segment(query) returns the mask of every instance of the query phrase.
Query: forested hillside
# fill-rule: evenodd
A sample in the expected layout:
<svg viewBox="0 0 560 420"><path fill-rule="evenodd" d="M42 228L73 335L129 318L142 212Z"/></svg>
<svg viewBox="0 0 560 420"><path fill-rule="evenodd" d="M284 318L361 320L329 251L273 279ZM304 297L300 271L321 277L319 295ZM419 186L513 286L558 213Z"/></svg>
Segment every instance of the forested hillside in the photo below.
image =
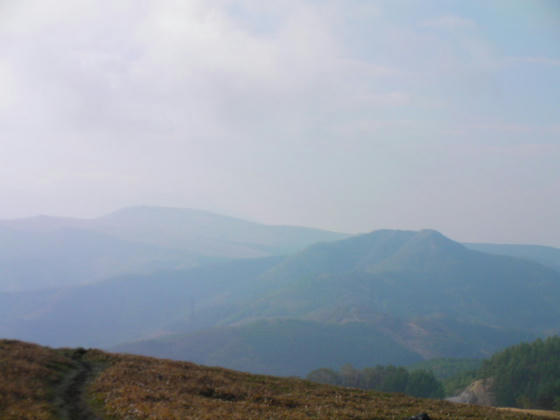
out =
<svg viewBox="0 0 560 420"><path fill-rule="evenodd" d="M408 371L425 370L432 372L436 378L442 383L446 397L451 397L458 394L476 379L478 370L483 363L483 359L468 359L446 358L440 358L436 359L426 360L407 366Z"/></svg>
<svg viewBox="0 0 560 420"><path fill-rule="evenodd" d="M484 362L478 374L482 378L493 378L493 390L497 404L503 406L529 407L560 410L560 336L554 336L543 340L539 339L531 343L524 343L510 347L496 354Z"/></svg>
<svg viewBox="0 0 560 420"><path fill-rule="evenodd" d="M113 351L140 354L146 354L158 357L192 361L206 365L221 366L243 371L284 376L304 376L312 369L324 366L341 366L346 363L351 363L356 366L363 367L373 364L408 364L421 360L421 356L416 352L397 342L373 324L363 323L351 323L341 324L292 319L274 319L249 322L239 326L217 327L188 334L174 335L120 345L112 348Z"/></svg>
<svg viewBox="0 0 560 420"><path fill-rule="evenodd" d="M478 390L488 402L481 404L509 407L555 410L560 410L560 336L553 336L546 339L515 345L497 353L485 360L461 359L438 359L420 362L407 367L387 366L379 366L357 369L348 363L338 370L323 368L313 370L307 375L307 379L321 383L392 392L402 392L409 395L440 399L451 391L458 393L472 383ZM460 397L453 397L453 401L473 403ZM483 383L486 390L480 388ZM475 405L482 403L474 401Z"/></svg>
<svg viewBox="0 0 560 420"><path fill-rule="evenodd" d="M323 368L312 371L307 375L307 379L316 382L334 385L340 385L350 387L375 390L387 392L398 392L407 394L412 396L428 398L443 398L444 394L443 384L437 380L432 372L425 370L417 370L410 372L403 367L398 367L391 365L370 367L359 370L354 368L350 365L344 365L339 371Z"/></svg>
<svg viewBox="0 0 560 420"><path fill-rule="evenodd" d="M100 346L135 353L179 359L261 373L284 375L302 375L321 367L338 369L347 362L359 369L380 364L410 364L421 360L442 357L482 358L508 346L556 331L560 325L560 272L523 259L488 254L470 250L435 231L402 231L382 230L337 241L317 244L289 256L230 260L182 270L163 270L141 275L124 275L85 286L16 293L0 293L0 336L21 339L56 346ZM140 220L150 221L148 212L140 212Z"/></svg>

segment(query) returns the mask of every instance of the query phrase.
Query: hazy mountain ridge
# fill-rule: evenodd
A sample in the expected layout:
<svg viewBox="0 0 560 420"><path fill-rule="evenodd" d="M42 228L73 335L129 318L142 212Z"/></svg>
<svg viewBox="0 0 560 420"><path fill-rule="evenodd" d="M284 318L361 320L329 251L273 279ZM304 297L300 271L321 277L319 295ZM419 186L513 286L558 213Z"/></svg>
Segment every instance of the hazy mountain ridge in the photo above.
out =
<svg viewBox="0 0 560 420"><path fill-rule="evenodd" d="M259 318L269 319L271 329L275 329L274 318L298 317L303 320L318 322L317 326L340 325L353 325L378 339L371 349L382 348L388 345L396 349L405 349L426 358L447 356L462 357L484 357L508 345L543 334L547 328L559 328L560 314L555 301L560 298L560 276L554 271L535 263L508 257L490 255L470 250L433 231L410 232L402 231L380 231L327 244L318 244L285 259L261 275L256 287L260 292L260 298L248 300L242 308L225 319L226 324L242 323L240 327L230 326L201 334L195 333L174 337L164 346L152 340L120 347L129 351L142 352L166 357L191 358L203 363L217 362L241 369L250 369L238 355L250 352L252 347L265 345L247 338L247 332L254 328L259 329ZM230 349L230 353L213 359L210 351L199 351L209 337L218 347ZM372 351L368 360L348 357L356 366L393 362ZM269 362L268 370L275 373L291 369L287 366ZM330 336L330 343L342 340L352 343L352 339L344 334ZM262 365L255 363L253 369L263 369ZM498 292L507 288L508 296ZM287 351L279 359L290 357ZM516 314L511 313L512 306L516 308Z"/></svg>
<svg viewBox="0 0 560 420"><path fill-rule="evenodd" d="M93 282L123 274L143 274L164 269L184 269L215 260L256 257L285 254L296 251L318 241L339 239L347 235L301 227L263 225L199 210L147 207L134 207L124 209L95 219L62 218L43 216L14 220L0 221L0 291L20 291L81 284Z"/></svg>
<svg viewBox="0 0 560 420"><path fill-rule="evenodd" d="M290 372L302 374L320 366L287 366L292 354L299 351L306 363L315 363L308 355L317 351L314 342L333 343L340 341L353 343L354 349L370 348L345 360L360 366L381 363L408 363L422 358L443 357L484 357L508 345L557 331L560 326L560 272L525 259L487 254L469 249L433 230L413 231L382 230L330 242L317 243L286 257L229 260L180 270L170 269L144 274L123 275L90 285L24 293L0 293L0 335L58 346L113 346L127 341L126 350L141 352L156 350L165 357L192 358L199 362L274 373ZM103 217L100 225L122 238L117 239L106 232L86 231L86 236L127 242L137 246L159 249L155 243L138 245L144 235L153 239L152 232L158 231L161 239L187 215L199 220L202 230L217 217L230 228L223 237L248 239L251 233L237 234L248 226L248 222L198 212L143 208L125 210ZM24 225L43 235L61 235L60 225L69 222L48 218ZM352 352L338 347L337 354L325 352L321 366L338 363ZM199 228L188 224L176 229L176 239ZM308 234L295 228L277 228L291 237ZM262 243L270 232L267 227L258 227L256 236ZM221 229L215 226L205 237L213 240ZM215 343L219 351L207 349L205 340ZM173 338L147 339L174 333ZM253 334L264 327L270 334ZM158 340L172 344L167 350Z"/></svg>
<svg viewBox="0 0 560 420"><path fill-rule="evenodd" d="M318 244L288 258L262 276L271 287L270 293L247 307L244 312L266 313L270 316L305 316L322 308L335 307L346 304L367 306L371 312L388 313L394 316L425 316L443 314L467 322L477 322L488 325L499 325L510 328L534 328L534 324L545 328L558 328L560 313L554 300L560 297L559 273L538 264L510 257L490 255L470 250L434 231L407 232L403 231L378 231L327 244ZM516 307L517 313L510 314L510 307ZM531 305L530 299L538 301L538 305ZM539 289L548 291L538 296ZM498 293L506 288L509 294Z"/></svg>
<svg viewBox="0 0 560 420"><path fill-rule="evenodd" d="M0 221L0 225L26 231L50 231L68 227L104 233L121 239L190 252L200 255L223 257L255 257L293 252L317 242L339 239L349 235L305 227L267 225L196 209L161 207L138 206L121 209L101 217L91 219L61 218L42 216L24 219Z"/></svg>
<svg viewBox="0 0 560 420"><path fill-rule="evenodd" d="M473 243L465 243L464 245L471 249L487 253L527 259L555 269L560 271L560 249L555 247L538 245L512 244Z"/></svg>
<svg viewBox="0 0 560 420"><path fill-rule="evenodd" d="M171 249L119 239L107 234L70 227L62 227L51 230L31 231L12 228L0 227L0 291L20 291L86 284L123 274L143 274L163 269L167 267L186 268L200 264L204 259L199 256Z"/></svg>
<svg viewBox="0 0 560 420"><path fill-rule="evenodd" d="M184 327L187 320L187 331L213 326L223 318L222 311L229 313L229 298L234 304L240 301L239 295L248 289L244 282L251 283L258 274L275 264L282 257L270 257L256 260L242 260L197 267L184 271L168 271L145 275L128 275L85 286L34 292L10 293L0 293L0 314L4 316L0 324L0 336L17 338L57 346L106 346L168 330L168 326L178 323Z"/></svg>

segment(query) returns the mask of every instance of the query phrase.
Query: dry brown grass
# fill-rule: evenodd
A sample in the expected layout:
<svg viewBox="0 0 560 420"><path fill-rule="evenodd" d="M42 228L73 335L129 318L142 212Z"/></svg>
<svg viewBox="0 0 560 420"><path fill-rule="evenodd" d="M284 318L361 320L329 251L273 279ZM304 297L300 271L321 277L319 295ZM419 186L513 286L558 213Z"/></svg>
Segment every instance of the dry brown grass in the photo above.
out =
<svg viewBox="0 0 560 420"><path fill-rule="evenodd" d="M500 410L513 411L511 412L526 413L531 414L543 417L556 419L560 419L560 411L541 410L535 409L524 409L509 407L499 407Z"/></svg>
<svg viewBox="0 0 560 420"><path fill-rule="evenodd" d="M484 407L454 404L448 402L413 398L398 394L390 394L316 384L298 379L254 375L217 368L204 367L189 363L126 355L107 355L99 352L95 357L112 359L112 366L105 370L91 385L90 390L104 407L107 413L117 418L160 419L365 419L400 419L426 411L432 419L509 419L538 418L525 413L516 413Z"/></svg>
<svg viewBox="0 0 560 420"><path fill-rule="evenodd" d="M53 388L64 375L65 370L72 365L71 360L64 356L60 352L41 346L10 340L0 340L0 419L50 419L55 417L55 410L52 403L53 397Z"/></svg>
<svg viewBox="0 0 560 420"><path fill-rule="evenodd" d="M474 406L454 404L442 401L417 399L398 394L390 394L316 384L298 379L255 375L218 368L210 368L187 363L138 356L109 354L92 349L83 356L92 366L108 366L88 387L91 401L111 419L319 419L402 419L425 411L434 419L528 419L543 418L524 413ZM72 368L71 350L56 350L16 341L0 340L0 419L55 419L54 398L60 382Z"/></svg>

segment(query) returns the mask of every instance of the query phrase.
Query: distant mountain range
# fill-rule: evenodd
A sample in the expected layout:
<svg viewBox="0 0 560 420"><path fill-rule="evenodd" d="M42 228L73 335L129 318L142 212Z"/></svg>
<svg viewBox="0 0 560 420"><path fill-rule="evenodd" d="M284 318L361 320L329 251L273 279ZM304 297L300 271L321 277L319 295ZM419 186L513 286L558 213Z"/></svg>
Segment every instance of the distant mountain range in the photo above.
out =
<svg viewBox="0 0 560 420"><path fill-rule="evenodd" d="M521 259L492 255L470 250L434 231L390 231L386 230L325 244L318 244L281 261L259 275L242 303L227 308L222 304L223 315L215 328L119 346L116 350L151 354L164 357L182 358L241 369L278 374L300 374L306 369L295 362L288 363L292 354L315 356L315 362L323 359L323 366L336 366L345 361L361 367L379 363L409 363L421 358L444 357L483 357L504 346L557 330L560 326L560 273L538 264ZM222 301L230 303L238 301L222 289L228 297ZM340 344L347 350L338 349L336 357L329 353ZM177 329L189 330L189 322L185 321ZM268 359L270 352L277 354L276 362ZM364 337L371 341L364 345Z"/></svg>
<svg viewBox="0 0 560 420"><path fill-rule="evenodd" d="M324 317L329 308L355 306L366 307L370 313L382 313L405 318L444 315L465 322L472 322L513 328L534 329L536 325L543 331L549 328L557 328L560 312L556 297L560 297L560 272L524 259L488 254L471 250L433 230L413 231L383 230L330 243L317 244L289 257L262 276L261 288L267 288L272 292L262 294L259 300L252 301L244 311L242 316L303 316Z"/></svg>
<svg viewBox="0 0 560 420"><path fill-rule="evenodd" d="M522 258L542 264L560 271L560 249L547 246L515 244L501 244L479 243L465 243L464 245L471 249L487 253Z"/></svg>
<svg viewBox="0 0 560 420"><path fill-rule="evenodd" d="M530 259L491 254L470 249L432 230L414 231L383 230L334 241L340 234L295 228L269 227L189 210L137 209L122 211L91 223L97 226L86 232L141 246L165 249L164 245L188 257L196 244L196 233L209 241L200 240L206 261L188 269L171 269L122 275L89 285L0 294L0 335L57 346L102 346L124 351L175 358L257 372L301 376L318 367L339 367L347 362L359 367L381 364L406 364L434 357L484 357L508 345L560 330L560 272ZM60 233L60 222L51 220L14 222L2 228L37 234ZM247 249L269 255L300 248L290 255L235 259L226 260L224 248L202 246L227 239L235 250ZM330 240L301 249L306 241ZM192 226L179 221L201 217ZM225 234L219 236L221 222ZM205 222L209 233L203 236Z"/></svg>
<svg viewBox="0 0 560 420"><path fill-rule="evenodd" d="M79 219L42 216L24 219L0 221L0 291L25 291L90 283L123 274L144 274L163 269L184 269L214 261L239 258L251 258L292 253L316 242L340 239L349 235L301 227L264 225L198 210L155 207L134 207L124 209L96 219Z"/></svg>

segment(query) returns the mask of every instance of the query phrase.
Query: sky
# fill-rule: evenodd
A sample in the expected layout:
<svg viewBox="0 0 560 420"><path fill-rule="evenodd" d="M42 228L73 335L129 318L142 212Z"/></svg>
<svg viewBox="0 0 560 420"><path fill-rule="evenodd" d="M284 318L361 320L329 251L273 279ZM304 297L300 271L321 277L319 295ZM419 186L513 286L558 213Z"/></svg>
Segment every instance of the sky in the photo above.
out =
<svg viewBox="0 0 560 420"><path fill-rule="evenodd" d="M0 219L39 215L96 217L125 206L150 205L197 208L265 223L301 225L354 233L384 228L411 229L431 228L460 241L544 244L560 247L560 2L555 0L385 1L347 0L181 0L0 0Z"/></svg>

